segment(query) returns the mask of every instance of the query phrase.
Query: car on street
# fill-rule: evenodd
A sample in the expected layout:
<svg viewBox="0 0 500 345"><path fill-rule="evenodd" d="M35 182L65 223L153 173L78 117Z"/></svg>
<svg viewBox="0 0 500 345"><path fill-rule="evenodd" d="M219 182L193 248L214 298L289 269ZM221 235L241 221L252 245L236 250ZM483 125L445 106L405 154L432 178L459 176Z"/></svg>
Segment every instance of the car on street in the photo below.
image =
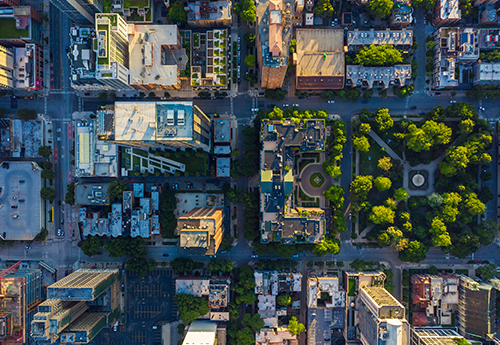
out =
<svg viewBox="0 0 500 345"><path fill-rule="evenodd" d="M480 112L481 111L485 111L486 109L483 107L479 107Z"/></svg>
<svg viewBox="0 0 500 345"><path fill-rule="evenodd" d="M418 108L415 106L411 106L410 109L414 110L414 109Z"/></svg>
<svg viewBox="0 0 500 345"><path fill-rule="evenodd" d="M63 129L59 128L58 127L57 132L61 132L61 130Z"/></svg>
<svg viewBox="0 0 500 345"><path fill-rule="evenodd" d="M172 189L178 189L178 184L177 183L173 183L172 185Z"/></svg>
<svg viewBox="0 0 500 345"><path fill-rule="evenodd" d="M283 104L283 106L284 108L289 107L289 104Z"/></svg>
<svg viewBox="0 0 500 345"><path fill-rule="evenodd" d="M294 254L293 253L292 258L298 258L298 254Z"/></svg>
<svg viewBox="0 0 500 345"><path fill-rule="evenodd" d="M456 100L452 100L448 103L453 104L458 102Z"/></svg>
<svg viewBox="0 0 500 345"><path fill-rule="evenodd" d="M169 254L163 254L163 257L169 257Z"/></svg>
<svg viewBox="0 0 500 345"><path fill-rule="evenodd" d="M19 199L20 204L21 203L24 203L25 201L25 199Z"/></svg>
<svg viewBox="0 0 500 345"><path fill-rule="evenodd" d="M295 107L299 107L299 104L294 104L291 106Z"/></svg>
<svg viewBox="0 0 500 345"><path fill-rule="evenodd" d="M328 100L329 105L330 104L334 104L335 102L335 100Z"/></svg>

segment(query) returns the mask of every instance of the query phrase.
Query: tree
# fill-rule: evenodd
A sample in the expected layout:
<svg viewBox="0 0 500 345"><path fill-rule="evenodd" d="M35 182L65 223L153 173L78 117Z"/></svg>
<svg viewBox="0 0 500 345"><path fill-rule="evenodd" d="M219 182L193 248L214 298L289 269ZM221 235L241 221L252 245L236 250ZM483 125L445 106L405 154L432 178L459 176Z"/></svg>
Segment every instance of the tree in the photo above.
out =
<svg viewBox="0 0 500 345"><path fill-rule="evenodd" d="M419 262L425 260L428 249L424 244L418 241L411 241L410 243L409 241L407 248L400 252L399 253L399 257L402 261L411 262Z"/></svg>
<svg viewBox="0 0 500 345"><path fill-rule="evenodd" d="M178 307L179 317L183 323L189 323L195 320L199 317L206 314L210 311L208 304L208 300L203 297L199 297L189 294L181 293L175 295L174 299Z"/></svg>
<svg viewBox="0 0 500 345"><path fill-rule="evenodd" d="M387 172L391 169L393 165L390 157L386 156L379 159L378 164L378 168L383 170L383 171Z"/></svg>
<svg viewBox="0 0 500 345"><path fill-rule="evenodd" d="M439 272L437 268L435 267L437 266L432 265L434 266L429 267L428 272L429 274L433 275L437 275Z"/></svg>
<svg viewBox="0 0 500 345"><path fill-rule="evenodd" d="M437 193L432 193L431 195L427 197L428 199L428 205L433 208L436 208L442 205L444 201L443 197Z"/></svg>
<svg viewBox="0 0 500 345"><path fill-rule="evenodd" d="M423 9L424 11L428 11L434 9L436 0L416 0L412 1L412 6L415 7L419 7Z"/></svg>
<svg viewBox="0 0 500 345"><path fill-rule="evenodd" d="M124 237L120 236L110 240L104 245L104 249L107 250L110 257L120 257L129 256L133 258L143 258L147 254L142 237Z"/></svg>
<svg viewBox="0 0 500 345"><path fill-rule="evenodd" d="M341 174L341 170L339 166L332 165L329 161L325 161L323 166L325 171L328 175L337 179L339 178Z"/></svg>
<svg viewBox="0 0 500 345"><path fill-rule="evenodd" d="M459 125L459 132L462 134L468 134L472 132L475 125L474 121L471 119L465 119L461 121Z"/></svg>
<svg viewBox="0 0 500 345"><path fill-rule="evenodd" d="M247 55L247 57L245 59L245 63L248 67L252 67L255 66L255 62L256 60L254 55Z"/></svg>
<svg viewBox="0 0 500 345"><path fill-rule="evenodd" d="M393 66L396 64L403 62L403 57L400 51L394 49L392 45L371 45L364 47L358 51L354 59L353 63L357 65L372 66ZM387 1L385 0L374 0L377 1Z"/></svg>
<svg viewBox="0 0 500 345"><path fill-rule="evenodd" d="M292 316L289 321L288 328L289 331L292 336L295 335L299 335L303 332L305 331L305 327L301 322L300 324L295 316Z"/></svg>
<svg viewBox="0 0 500 345"><path fill-rule="evenodd" d="M469 215L474 216L479 214L484 213L484 212L486 208L485 204L480 201L475 193L469 193L466 197L463 205L464 209Z"/></svg>
<svg viewBox="0 0 500 345"><path fill-rule="evenodd" d="M405 137L407 143L407 147L416 152L429 151L432 146L437 145L446 144L450 142L452 133L451 129L443 123L438 123L432 120L428 120L419 129L415 124L411 124L407 127L408 132Z"/></svg>
<svg viewBox="0 0 500 345"><path fill-rule="evenodd" d="M409 195L407 191L403 188L399 188L395 190L394 195L395 200L399 201L397 202L405 201L408 199Z"/></svg>
<svg viewBox="0 0 500 345"><path fill-rule="evenodd" d="M377 224L381 224L388 223L392 224L394 222L395 212L391 208L384 206L374 206L369 216L369 220L374 223Z"/></svg>
<svg viewBox="0 0 500 345"><path fill-rule="evenodd" d="M483 265L477 268L476 270L476 274L480 276L481 276L482 280L486 282L497 276L497 266L494 264L486 264L488 265Z"/></svg>
<svg viewBox="0 0 500 345"><path fill-rule="evenodd" d="M370 124L366 123L361 123L359 127L358 131L361 135L365 135L371 132L371 128Z"/></svg>
<svg viewBox="0 0 500 345"><path fill-rule="evenodd" d="M480 245L486 246L494 242L495 238L499 235L500 226L496 222L492 220L485 221L487 222L482 222L474 228L474 233L476 233L479 239Z"/></svg>
<svg viewBox="0 0 500 345"><path fill-rule="evenodd" d="M224 235L222 240L221 243L220 248L225 251L230 251L233 247L234 237L228 233Z"/></svg>
<svg viewBox="0 0 500 345"><path fill-rule="evenodd" d="M340 249L340 244L339 240L335 239L333 240L328 238L324 238L323 240L314 247L313 254L319 257L327 254L328 253L336 255L339 253Z"/></svg>
<svg viewBox="0 0 500 345"><path fill-rule="evenodd" d="M18 110L17 115L21 120L25 121L29 120L33 120L37 119L37 113L35 110L31 109L24 108Z"/></svg>
<svg viewBox="0 0 500 345"><path fill-rule="evenodd" d="M45 241L48 235L48 231L47 229L43 227L38 234L34 237L33 241L36 242L41 242Z"/></svg>
<svg viewBox="0 0 500 345"><path fill-rule="evenodd" d="M70 205L74 205L75 201L75 182L71 182L67 187L67 191L64 202Z"/></svg>
<svg viewBox="0 0 500 345"><path fill-rule="evenodd" d="M441 162L439 166L441 173L446 176L451 176L456 175L457 171L462 170L466 168L469 162L469 157L468 159L469 153L467 147L463 146L453 146L446 154L445 161Z"/></svg>
<svg viewBox="0 0 500 345"><path fill-rule="evenodd" d="M361 152L368 152L370 148L370 144L368 140L365 136L363 136L355 137L357 136L353 137L353 145L355 149Z"/></svg>
<svg viewBox="0 0 500 345"><path fill-rule="evenodd" d="M251 31L249 31L243 36L245 43L246 46L251 48L251 47L255 46L255 41L256 37L254 33Z"/></svg>
<svg viewBox="0 0 500 345"><path fill-rule="evenodd" d="M368 193L371 189L373 186L373 177L369 175L364 176L362 175L358 175L352 182L350 187L350 191L357 199L361 201L366 199Z"/></svg>
<svg viewBox="0 0 500 345"><path fill-rule="evenodd" d="M245 328L238 330L236 336L236 344L241 345L253 345L255 342L255 332L254 332L249 328Z"/></svg>
<svg viewBox="0 0 500 345"><path fill-rule="evenodd" d="M374 180L374 184L377 189L381 192L389 189L390 187L391 189L392 184L391 180L389 178L381 176L379 176Z"/></svg>
<svg viewBox="0 0 500 345"><path fill-rule="evenodd" d="M292 303L292 299L290 295L288 294L282 294L277 297L277 302L280 306L285 307L289 306Z"/></svg>
<svg viewBox="0 0 500 345"><path fill-rule="evenodd" d="M333 16L335 12L331 2L331 0L319 0L314 9L315 14L323 18L329 17Z"/></svg>
<svg viewBox="0 0 500 345"><path fill-rule="evenodd" d="M176 1L175 3L171 4L168 14L168 19L171 24L176 24L178 23L183 24L187 22L187 15L182 2L180 1Z"/></svg>
<svg viewBox="0 0 500 345"><path fill-rule="evenodd" d="M451 240L445 224L438 218L433 218L431 226L430 233L434 235L431 241L432 245L436 247L447 247L451 245Z"/></svg>
<svg viewBox="0 0 500 345"><path fill-rule="evenodd" d="M53 188L47 187L45 187L40 190L40 196L43 200L47 200L51 202L56 198L56 192Z"/></svg>
<svg viewBox="0 0 500 345"><path fill-rule="evenodd" d="M109 95L110 100L114 101L118 98L117 97L116 93L113 92L112 91Z"/></svg>
<svg viewBox="0 0 500 345"><path fill-rule="evenodd" d="M126 269L136 273L141 277L145 276L150 272L156 269L158 265L156 261L153 259L146 260L145 258L132 258L126 262Z"/></svg>
<svg viewBox="0 0 500 345"><path fill-rule="evenodd" d="M91 236L86 239L83 243L81 247L82 251L85 255L90 256L97 255L100 251L102 247L102 241L100 237L96 236Z"/></svg>
<svg viewBox="0 0 500 345"><path fill-rule="evenodd" d="M195 261L190 258L178 257L176 258L170 262L170 266L175 273L180 274L186 273L187 275L191 274L195 267Z"/></svg>
<svg viewBox="0 0 500 345"><path fill-rule="evenodd" d="M53 180L55 177L55 172L53 170L49 169L44 169L41 173L41 177L44 179Z"/></svg>
<svg viewBox="0 0 500 345"><path fill-rule="evenodd" d="M250 314L245 314L242 320L242 326L244 327L248 327L254 331L254 333L258 331L266 325L259 314L254 314L253 316Z"/></svg>
<svg viewBox="0 0 500 345"><path fill-rule="evenodd" d="M107 193L109 198L109 203L113 203L116 199L121 200L123 199L123 192L127 190L127 185L128 184L121 180L117 179L113 181L108 185Z"/></svg>
<svg viewBox="0 0 500 345"><path fill-rule="evenodd" d="M342 187L337 185L331 185L328 190L324 191L325 198L329 201L330 201L333 209L337 210L343 207L344 201L344 191Z"/></svg>
<svg viewBox="0 0 500 345"><path fill-rule="evenodd" d="M45 158L50 157L52 154L52 150L50 146L40 146L38 150L38 155Z"/></svg>
<svg viewBox="0 0 500 345"><path fill-rule="evenodd" d="M394 122L387 108L380 108L377 112L375 116L375 121L377 124L380 131L386 131L393 127Z"/></svg>
<svg viewBox="0 0 500 345"><path fill-rule="evenodd" d="M248 22L255 22L256 20L256 6L254 1L252 0L244 0L240 2L239 6L241 9L240 13L241 20Z"/></svg>
<svg viewBox="0 0 500 345"><path fill-rule="evenodd" d="M106 101L108 98L108 93L105 91L103 91L99 93L97 97L98 99L98 100L102 101Z"/></svg>
<svg viewBox="0 0 500 345"><path fill-rule="evenodd" d="M388 17L391 13L392 9L394 5L394 2L390 0L371 0L368 4L367 9L370 14L375 17L378 16L383 19Z"/></svg>
<svg viewBox="0 0 500 345"><path fill-rule="evenodd" d="M234 267L231 261L229 260L223 260L215 258L212 258L209 263L208 262L207 269L213 274L215 274L220 272L225 273L230 272Z"/></svg>

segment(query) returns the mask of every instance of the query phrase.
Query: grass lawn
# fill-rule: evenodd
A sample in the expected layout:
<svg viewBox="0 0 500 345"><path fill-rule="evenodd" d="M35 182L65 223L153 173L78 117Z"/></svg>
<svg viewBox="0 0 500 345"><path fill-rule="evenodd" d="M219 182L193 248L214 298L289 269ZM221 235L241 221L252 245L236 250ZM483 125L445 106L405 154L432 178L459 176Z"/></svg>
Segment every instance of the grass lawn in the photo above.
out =
<svg viewBox="0 0 500 345"><path fill-rule="evenodd" d="M302 171L303 168L309 164L316 162L313 160L301 160L299 164L299 172Z"/></svg>
<svg viewBox="0 0 500 345"><path fill-rule="evenodd" d="M399 124L401 122L397 121L395 123L394 121L394 126L387 131L385 132L378 131L376 128L377 124L374 122L371 123L372 129L376 133L377 133L384 142L402 159L403 159L403 152L404 144L403 146L401 142L396 141L393 134L401 132ZM390 141L390 143L387 142L388 138Z"/></svg>
<svg viewBox="0 0 500 345"><path fill-rule="evenodd" d="M308 196L301 190L299 188L299 196L302 201L314 201L317 199Z"/></svg>
<svg viewBox="0 0 500 345"><path fill-rule="evenodd" d="M147 168L148 168L148 160L146 159L142 159L142 167Z"/></svg>
<svg viewBox="0 0 500 345"><path fill-rule="evenodd" d="M380 145L378 145L369 135L368 138L370 144L370 148L368 152L360 152L360 158L359 163L360 161L359 174L362 175L372 175L376 176L381 173L380 169L376 166L378 165L378 160L387 155L381 149Z"/></svg>
<svg viewBox="0 0 500 345"><path fill-rule="evenodd" d="M133 149L133 153L137 155L139 155L146 158L149 156L148 152L143 150L137 149Z"/></svg>
<svg viewBox="0 0 500 345"><path fill-rule="evenodd" d="M0 25L1 29L0 32L0 38L13 38L28 37L29 35L29 30L27 29L17 29L16 26L16 20L12 18L3 18L1 19L0 20Z"/></svg>
<svg viewBox="0 0 500 345"><path fill-rule="evenodd" d="M324 178L321 173L314 173L310 178L310 182L312 186L317 187L321 187L321 186L324 182ZM320 182L316 182L317 179Z"/></svg>
<svg viewBox="0 0 500 345"><path fill-rule="evenodd" d="M136 7L137 8L143 8L150 7L150 0L124 0L124 8Z"/></svg>
<svg viewBox="0 0 500 345"><path fill-rule="evenodd" d="M133 156L133 164L132 169L140 168L141 158L136 156Z"/></svg>
<svg viewBox="0 0 500 345"><path fill-rule="evenodd" d="M122 167L126 169L130 169L131 161L131 157L129 153L123 152L122 157Z"/></svg>
<svg viewBox="0 0 500 345"><path fill-rule="evenodd" d="M348 296L352 297L355 296L355 280L353 279L349 279L348 284Z"/></svg>

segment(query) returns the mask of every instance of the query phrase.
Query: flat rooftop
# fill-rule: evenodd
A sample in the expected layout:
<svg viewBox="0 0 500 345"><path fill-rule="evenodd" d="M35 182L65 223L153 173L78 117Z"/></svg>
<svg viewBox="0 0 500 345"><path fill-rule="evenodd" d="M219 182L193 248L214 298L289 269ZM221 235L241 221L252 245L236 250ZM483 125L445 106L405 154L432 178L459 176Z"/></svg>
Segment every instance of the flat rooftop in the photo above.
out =
<svg viewBox="0 0 500 345"><path fill-rule="evenodd" d="M299 29L296 31L297 43L297 88L314 89L341 89L344 85L345 66L344 53L344 30L324 29Z"/></svg>
<svg viewBox="0 0 500 345"><path fill-rule="evenodd" d="M410 46L413 44L413 31L404 29L400 30L391 30L389 29L377 31L373 29L367 30L360 30L356 29L348 32L347 43L349 48L353 46L377 45Z"/></svg>
<svg viewBox="0 0 500 345"><path fill-rule="evenodd" d="M129 58L130 84L135 85L150 84L165 85L169 86L178 84L178 70L184 70L188 60L185 49L169 49L169 46L174 46L182 44L178 40L178 27L175 25L138 25L129 24L134 26L133 35L129 35Z"/></svg>
<svg viewBox="0 0 500 345"><path fill-rule="evenodd" d="M230 177L230 170L231 158L227 157L220 157L216 159L216 176L219 177Z"/></svg>
<svg viewBox="0 0 500 345"><path fill-rule="evenodd" d="M376 302L378 306L398 306L402 307L401 303L397 300L395 299L393 295L388 292L385 288L377 287L364 287L363 290Z"/></svg>
<svg viewBox="0 0 500 345"><path fill-rule="evenodd" d="M109 198L107 192L108 184L76 184L75 189L75 203L78 205L105 205L109 204Z"/></svg>
<svg viewBox="0 0 500 345"><path fill-rule="evenodd" d="M188 21L209 20L218 20L231 19L231 1L195 1L187 4L190 10L188 13Z"/></svg>
<svg viewBox="0 0 500 345"><path fill-rule="evenodd" d="M41 186L41 170L35 163L24 161L18 161L16 162L4 162L0 167L0 235L6 240L31 240L40 232L42 225L41 221L42 216L40 192Z"/></svg>
<svg viewBox="0 0 500 345"><path fill-rule="evenodd" d="M216 143L220 143L229 142L230 140L230 119L225 119L217 118L213 120L214 126L214 142Z"/></svg>
<svg viewBox="0 0 500 345"><path fill-rule="evenodd" d="M491 62L480 62L482 63L478 63L478 69L477 67L478 74L476 78L480 81L485 81L492 82L498 84L500 81L500 63L496 62L497 63Z"/></svg>
<svg viewBox="0 0 500 345"><path fill-rule="evenodd" d="M180 278L176 280L176 294L181 294L181 293L194 295L199 297L204 296L209 296L209 290L210 280L206 279L186 278Z"/></svg>
<svg viewBox="0 0 500 345"><path fill-rule="evenodd" d="M461 18L460 4L459 0L438 0L440 7L437 3L436 6L439 6L439 12L438 17L442 19L453 20L460 20Z"/></svg>
<svg viewBox="0 0 500 345"><path fill-rule="evenodd" d="M193 136L193 102L147 102L115 102L114 129L116 141L156 141L191 140Z"/></svg>

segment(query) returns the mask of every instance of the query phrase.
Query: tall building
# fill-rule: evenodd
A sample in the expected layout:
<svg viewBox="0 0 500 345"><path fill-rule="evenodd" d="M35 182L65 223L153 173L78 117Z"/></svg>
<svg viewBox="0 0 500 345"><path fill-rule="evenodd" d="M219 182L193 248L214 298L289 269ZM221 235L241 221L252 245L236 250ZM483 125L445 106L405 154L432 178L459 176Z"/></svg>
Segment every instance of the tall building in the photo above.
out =
<svg viewBox="0 0 500 345"><path fill-rule="evenodd" d="M124 19L118 14L96 14L95 25L95 38L93 43L93 47L97 54L96 78L103 84L115 89L132 89L129 85L129 55L128 32L128 26Z"/></svg>
<svg viewBox="0 0 500 345"><path fill-rule="evenodd" d="M465 337L471 337L488 341L492 341L496 332L495 327L496 291L492 284L482 282L478 282L467 276L460 276L458 315L458 329L460 334Z"/></svg>
<svg viewBox="0 0 500 345"><path fill-rule="evenodd" d="M40 304L32 322L32 336L34 340L46 342L50 344L55 343L58 339L62 343L74 343L85 344L91 341L104 327L108 326L118 319L121 313L120 298L120 275L119 270L98 269L80 269L51 285L47 289L47 300Z"/></svg>
<svg viewBox="0 0 500 345"><path fill-rule="evenodd" d="M185 70L188 60L186 49L181 47L181 40L179 30L177 25L139 25L129 24L130 78L130 84L133 88L141 90L168 89L180 89L181 85L180 76L180 71Z"/></svg>
<svg viewBox="0 0 500 345"><path fill-rule="evenodd" d="M23 48L15 47L15 61L16 61L14 73L15 81L15 88L19 90L42 90L44 86L44 67L43 50L39 45L31 43L32 44L26 44Z"/></svg>
<svg viewBox="0 0 500 345"><path fill-rule="evenodd" d="M477 61L479 62L474 63L473 68L474 73L473 82L474 85L481 85L500 84L500 63L496 62L481 62Z"/></svg>
<svg viewBox="0 0 500 345"><path fill-rule="evenodd" d="M185 148L202 149L206 151L210 151L211 131L211 121L199 107L190 102L160 102L149 101L145 102L115 102L114 117L114 141L124 145L140 147L158 147Z"/></svg>
<svg viewBox="0 0 500 345"><path fill-rule="evenodd" d="M296 63L296 89L301 90L318 90L343 89L345 76L344 41L344 34L343 30L326 29L299 29L296 31L297 45L296 54L294 54L294 63Z"/></svg>
<svg viewBox="0 0 500 345"><path fill-rule="evenodd" d="M413 9L411 5L411 0L395 0L390 19L391 26L396 27L405 27L411 24L413 20L412 13L413 15Z"/></svg>
<svg viewBox="0 0 500 345"><path fill-rule="evenodd" d="M187 18L189 26L214 27L220 26L227 27L231 26L232 16L232 5L231 1L224 0L218 1L196 0L198 1L189 2L186 6L190 9L187 13Z"/></svg>
<svg viewBox="0 0 500 345"><path fill-rule="evenodd" d="M16 265L0 273L0 343L3 345L19 345L28 343L30 332L32 319L35 313L36 308L41 301L42 294L41 271L37 269L17 269L21 263L19 261Z"/></svg>
<svg viewBox="0 0 500 345"><path fill-rule="evenodd" d="M183 342L183 345L217 345L217 323L212 321L199 320L191 323L189 327Z"/></svg>
<svg viewBox="0 0 500 345"><path fill-rule="evenodd" d="M15 59L13 50L2 46L0 46L0 89L10 89L14 88L14 61Z"/></svg>
<svg viewBox="0 0 500 345"><path fill-rule="evenodd" d="M204 208L197 207L178 218L176 231L180 238L179 246L185 248L199 248L204 250L206 255L215 255L217 252L222 240L223 234L224 210L220 208L202 207Z"/></svg>
<svg viewBox="0 0 500 345"><path fill-rule="evenodd" d="M411 340L410 345L453 345L457 344L460 339L464 339L461 335L457 333L455 329L426 327L424 328L411 328Z"/></svg>
<svg viewBox="0 0 500 345"><path fill-rule="evenodd" d="M76 24L94 24L95 20L95 14L103 12L103 0L50 0L52 4L62 12L69 16Z"/></svg>
<svg viewBox="0 0 500 345"><path fill-rule="evenodd" d="M41 25L42 23L41 14L33 8L29 6L20 6L18 7L0 7L0 28L2 29L2 33L0 36L0 44L7 47L23 47L28 43L32 43L41 44L42 40L42 32Z"/></svg>
<svg viewBox="0 0 500 345"><path fill-rule="evenodd" d="M357 307L359 322L360 340L363 345L374 345L378 344L395 345L409 345L409 326L405 316L405 307L391 295L388 291L381 287L364 287L359 292L357 300Z"/></svg>
<svg viewBox="0 0 500 345"><path fill-rule="evenodd" d="M284 28L284 24L291 21L292 0L265 0L259 2L257 6L257 33L256 42L258 53L257 57L260 68L260 75L262 88L272 89L281 88L284 80L288 64L289 48L292 32L289 28Z"/></svg>

